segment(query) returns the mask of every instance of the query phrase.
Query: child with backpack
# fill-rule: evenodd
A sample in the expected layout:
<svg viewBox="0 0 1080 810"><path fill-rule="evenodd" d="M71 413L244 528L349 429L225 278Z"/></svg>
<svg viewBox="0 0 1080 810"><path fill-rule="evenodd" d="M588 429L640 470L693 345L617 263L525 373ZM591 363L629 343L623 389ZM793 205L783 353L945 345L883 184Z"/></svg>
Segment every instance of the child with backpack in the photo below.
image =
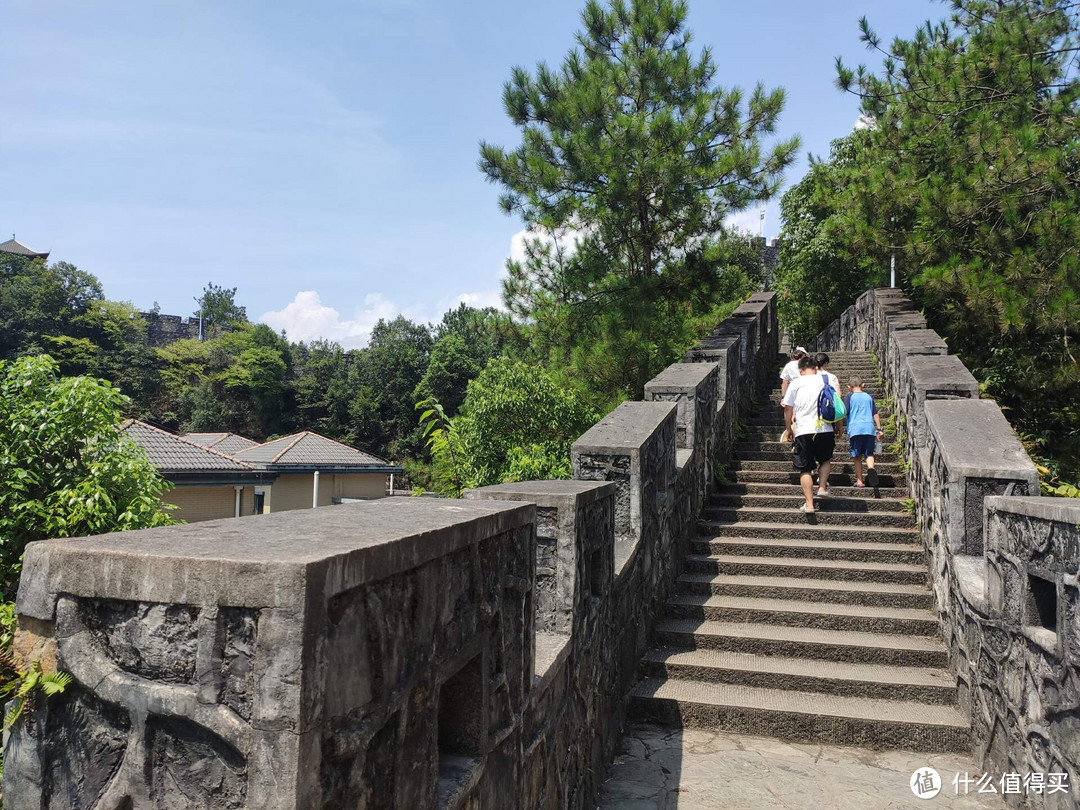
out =
<svg viewBox="0 0 1080 810"><path fill-rule="evenodd" d="M856 477L856 487L864 488L866 484L863 473L863 460L865 457L871 487L877 487L877 474L874 468L875 445L882 436L881 424L875 401L871 395L863 391L863 380L855 374L849 381L850 392L844 400L847 411L847 430L849 437L850 455L853 460Z"/></svg>

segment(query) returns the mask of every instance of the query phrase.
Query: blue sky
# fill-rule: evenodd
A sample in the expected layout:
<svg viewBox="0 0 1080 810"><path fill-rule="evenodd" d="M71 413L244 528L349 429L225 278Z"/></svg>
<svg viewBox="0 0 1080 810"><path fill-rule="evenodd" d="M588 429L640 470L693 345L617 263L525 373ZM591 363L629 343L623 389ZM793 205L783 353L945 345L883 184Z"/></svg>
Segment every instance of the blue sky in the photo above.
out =
<svg viewBox="0 0 1080 810"><path fill-rule="evenodd" d="M402 312L417 320L436 319L455 302L497 303L501 269L523 224L497 210L497 188L486 183L476 168L479 140L514 146L519 138L501 108L501 88L514 64L558 63L572 43L584 0L550 0L542 5L492 0L309 0L303 4L188 0L177 2L6 0L0 69L6 112L0 119L0 231L99 276L108 296L148 309L156 300L164 312L187 314L206 281L237 288L250 317L286 328L293 339L328 337L361 346L375 320ZM866 62L869 56L858 42L856 21L863 12L888 40L946 12L937 1L760 0L754 3L691 0L689 24L698 44L712 46L720 83L751 88L757 81L789 91L779 135L802 135L801 159L788 174L789 184L804 174L806 152L825 153L830 140L851 131L858 105L832 87L834 57ZM768 206L765 233L772 237L779 229L778 204ZM755 210L734 219L758 230Z"/></svg>

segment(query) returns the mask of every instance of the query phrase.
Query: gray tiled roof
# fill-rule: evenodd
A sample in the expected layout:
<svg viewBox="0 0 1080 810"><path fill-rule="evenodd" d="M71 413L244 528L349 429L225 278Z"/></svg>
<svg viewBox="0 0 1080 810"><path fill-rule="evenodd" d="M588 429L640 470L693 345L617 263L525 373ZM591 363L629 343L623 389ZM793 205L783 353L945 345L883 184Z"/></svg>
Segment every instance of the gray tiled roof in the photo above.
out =
<svg viewBox="0 0 1080 810"><path fill-rule="evenodd" d="M163 473L186 472L249 472L254 469L251 465L214 450L206 448L186 439L137 420L126 420L119 429L133 438L146 452L151 462Z"/></svg>
<svg viewBox="0 0 1080 810"><path fill-rule="evenodd" d="M9 240L0 244L0 252L34 258L47 258L49 254L48 250L44 252L35 251L20 243L13 237Z"/></svg>
<svg viewBox="0 0 1080 810"><path fill-rule="evenodd" d="M238 434L229 432L222 432L212 433L198 432L182 434L182 438L200 445L228 455L233 455L237 452L253 447L258 446L258 442Z"/></svg>
<svg viewBox="0 0 1080 810"><path fill-rule="evenodd" d="M256 464L277 467L283 465L306 466L391 466L386 461L316 433L306 431L271 441L233 454L239 459Z"/></svg>

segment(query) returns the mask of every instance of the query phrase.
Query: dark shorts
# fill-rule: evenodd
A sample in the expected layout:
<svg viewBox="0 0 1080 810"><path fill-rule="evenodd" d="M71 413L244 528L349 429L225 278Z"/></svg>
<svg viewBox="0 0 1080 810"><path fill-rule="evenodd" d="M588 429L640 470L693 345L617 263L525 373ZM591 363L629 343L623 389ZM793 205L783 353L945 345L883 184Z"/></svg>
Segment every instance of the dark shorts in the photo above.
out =
<svg viewBox="0 0 1080 810"><path fill-rule="evenodd" d="M856 435L849 437L850 453L851 458L857 458L861 456L869 458L873 458L875 454L876 435Z"/></svg>
<svg viewBox="0 0 1080 810"><path fill-rule="evenodd" d="M796 471L801 472L811 472L815 470L817 465L831 460L835 446L835 437L832 431L813 434L806 434L795 437L793 452L793 464Z"/></svg>

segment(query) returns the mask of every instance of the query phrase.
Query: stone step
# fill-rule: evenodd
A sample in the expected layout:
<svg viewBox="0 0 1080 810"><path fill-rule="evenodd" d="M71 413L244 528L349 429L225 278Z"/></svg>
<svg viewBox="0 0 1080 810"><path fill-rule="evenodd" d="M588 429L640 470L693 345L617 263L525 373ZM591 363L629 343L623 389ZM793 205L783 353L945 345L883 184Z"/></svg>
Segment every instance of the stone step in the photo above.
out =
<svg viewBox="0 0 1080 810"><path fill-rule="evenodd" d="M856 561L843 559L772 556L754 556L734 554L714 554L706 555L688 554L685 558L685 570L689 573L722 574L749 576L788 577L811 579L824 578L857 582L885 582L917 585L927 583L927 570L925 565L919 564Z"/></svg>
<svg viewBox="0 0 1080 810"><path fill-rule="evenodd" d="M777 508L746 506L735 509L727 509L710 504L705 510L703 516L710 521L733 522L748 521L757 522L794 523L804 522L805 515L797 508L804 503L806 499L799 499L795 507L785 508ZM815 515L815 523L821 525L850 525L880 528L905 528L914 527L915 519L913 515L901 511L893 512L880 511L870 512L846 512L831 508ZM816 504L823 504L832 498L816 499Z"/></svg>
<svg viewBox="0 0 1080 810"><path fill-rule="evenodd" d="M665 615L674 618L731 622L776 624L799 627L932 637L938 633L939 628L936 616L931 610L873 605L860 605L856 608L848 604L706 594L679 593L671 596L665 606Z"/></svg>
<svg viewBox="0 0 1080 810"><path fill-rule="evenodd" d="M715 494L722 497L737 496L776 496L788 498L794 497L801 498L795 505L802 502L797 481L793 483L771 483L737 482L720 485L715 489ZM832 495L832 505L844 504L838 508L848 508L847 501L852 499L865 500L876 500L872 489L838 485L833 485L831 489ZM909 498L907 487L892 487L880 486L880 503L885 503L891 499L898 501ZM858 508L852 505L852 509Z"/></svg>
<svg viewBox="0 0 1080 810"><path fill-rule="evenodd" d="M910 544L836 541L832 540L779 540L768 538L720 537L705 539L699 537L691 541L691 548L694 554L705 555L719 554L730 555L808 558L870 562L902 563L919 566L925 565L925 553L921 544Z"/></svg>
<svg viewBox="0 0 1080 810"><path fill-rule="evenodd" d="M749 470L730 471L729 475L734 479L732 483L747 484L783 484L798 485L800 481L800 475L792 469L789 462L789 472L770 470L763 471ZM884 496L886 489L906 492L907 479L904 475L879 474L878 480ZM854 484L856 480L855 475L845 472L830 472L829 481L830 487L841 487L855 489Z"/></svg>
<svg viewBox="0 0 1080 810"><path fill-rule="evenodd" d="M789 523L703 521L698 522L699 533L711 537L748 537L780 540L789 539L812 539L838 541L863 541L889 543L917 544L920 540L914 528L881 528L854 526L835 526L816 523L817 514L799 514L796 522Z"/></svg>
<svg viewBox="0 0 1080 810"><path fill-rule="evenodd" d="M791 443L776 450L753 449L745 448L740 445L736 450L734 460L742 462L761 461L775 461L791 465L793 450ZM886 465L894 465L898 463L897 457L893 453L887 452L875 457L875 466L881 472L885 472ZM838 444L834 450L833 463L835 465L841 462L854 465L849 453L849 446L840 447ZM781 444L779 443L760 443L764 444Z"/></svg>
<svg viewBox="0 0 1080 810"><path fill-rule="evenodd" d="M971 732L967 718L956 708L923 703L840 696L693 681L646 679L635 686L631 693L631 713L637 718L676 727L693 727L756 735L764 735L794 741L848 745L879 749L897 749L926 752L970 752Z"/></svg>
<svg viewBox="0 0 1080 810"><path fill-rule="evenodd" d="M811 579L792 577L741 576L722 574L682 574L677 581L678 592L685 593L823 602L856 605L868 605L925 609L932 609L934 605L933 595L925 585L917 585L825 579Z"/></svg>
<svg viewBox="0 0 1080 810"><path fill-rule="evenodd" d="M759 453L763 452L774 453L784 453L786 457L790 458L792 451L792 442L780 441L778 436L772 436L752 437L748 436L744 437L736 444L735 450L736 456L740 453ZM850 442L846 434L843 438L835 438L836 451L846 453L850 450ZM878 460L896 461L895 455L886 449L891 443L884 439L883 444L883 453L877 456Z"/></svg>
<svg viewBox="0 0 1080 810"><path fill-rule="evenodd" d="M660 648L647 651L642 662L642 672L645 677L715 683L896 701L910 701L956 707L957 689L952 675L946 670L933 668L889 666L785 657L716 650L673 650Z"/></svg>
<svg viewBox="0 0 1080 810"><path fill-rule="evenodd" d="M759 406L753 409L746 419L747 426L751 428L757 428L761 427L770 428L778 427L782 431L785 423L784 408L778 403L771 403L767 405ZM892 415L892 411L885 408L879 408L879 416L883 421Z"/></svg>
<svg viewBox="0 0 1080 810"><path fill-rule="evenodd" d="M874 399L879 411L883 410L882 402L884 398L884 389L881 384L867 383L864 376L864 384L863 388L864 392L870 394ZM766 399L771 403L775 404L781 402L782 396L778 388L769 392ZM848 387L848 381L852 375L840 376L842 388L841 395L846 396L849 392ZM762 403L759 401L756 407L760 407Z"/></svg>
<svg viewBox="0 0 1080 810"><path fill-rule="evenodd" d="M948 668L948 654L940 639L907 635L895 635L838 630L826 630L759 623L750 624L674 619L664 619L657 624L655 635L657 646L685 649L709 649L824 660L889 665Z"/></svg>
<svg viewBox="0 0 1080 810"><path fill-rule="evenodd" d="M711 496L708 502L707 508L732 510L741 507L772 508L797 510L804 502L803 496L795 490L789 490L789 494L750 493L740 494L722 492ZM824 499L819 499L817 508L824 512L854 513L903 512L905 500L899 497L885 497L878 499L870 497L838 497L834 495Z"/></svg>
<svg viewBox="0 0 1080 810"><path fill-rule="evenodd" d="M785 472L792 471L792 464L791 453L779 460L753 461L734 459L728 464L728 469L732 471L772 472ZM832 462L833 472L840 474L854 474L854 468L850 458L838 457L834 454ZM880 476L885 475L897 475L901 473L900 466L897 462L876 463L875 468Z"/></svg>

